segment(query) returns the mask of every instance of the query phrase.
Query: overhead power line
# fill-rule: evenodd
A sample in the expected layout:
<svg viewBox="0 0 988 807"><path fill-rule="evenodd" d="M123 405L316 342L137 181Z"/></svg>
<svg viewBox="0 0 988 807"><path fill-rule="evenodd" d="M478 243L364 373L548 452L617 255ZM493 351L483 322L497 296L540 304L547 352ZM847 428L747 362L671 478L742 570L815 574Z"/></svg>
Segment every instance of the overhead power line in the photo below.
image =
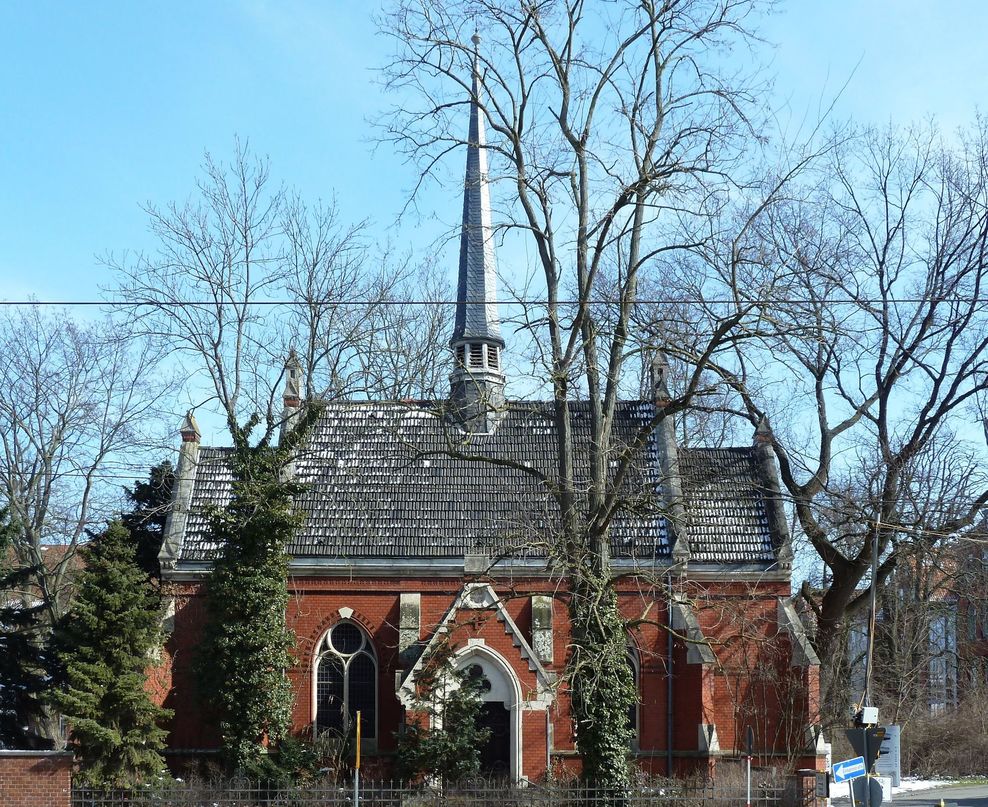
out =
<svg viewBox="0 0 988 807"><path fill-rule="evenodd" d="M261 300L239 301L191 300L155 301L147 300L112 300L108 301L88 300L0 300L0 307L104 307L111 308L228 307L318 307L429 306L452 306L460 304L483 304L478 301L460 300L396 300L334 299L321 301L289 300ZM735 304L777 306L810 305L841 305L920 304L932 302L927 298L852 298L848 297L824 300L804 298L769 299L765 298L745 299L718 298L710 299L686 298L652 298L635 300L634 305L731 305ZM499 306L544 307L550 305L546 299L506 299L497 301ZM947 297L934 303L985 303L988 307L988 296ZM620 304L619 298L603 298L583 301L589 305ZM576 306L582 304L580 300L557 300L555 304L561 306Z"/></svg>

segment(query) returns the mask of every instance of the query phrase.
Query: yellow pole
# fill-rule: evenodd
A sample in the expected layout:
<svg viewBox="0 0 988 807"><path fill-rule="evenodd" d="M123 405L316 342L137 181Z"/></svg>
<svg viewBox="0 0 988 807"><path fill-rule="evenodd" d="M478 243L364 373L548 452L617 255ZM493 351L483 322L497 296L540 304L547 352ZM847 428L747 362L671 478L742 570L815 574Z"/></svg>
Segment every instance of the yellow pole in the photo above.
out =
<svg viewBox="0 0 988 807"><path fill-rule="evenodd" d="M356 713L356 761L355 766L358 771L360 769L361 749L361 712L359 709Z"/></svg>

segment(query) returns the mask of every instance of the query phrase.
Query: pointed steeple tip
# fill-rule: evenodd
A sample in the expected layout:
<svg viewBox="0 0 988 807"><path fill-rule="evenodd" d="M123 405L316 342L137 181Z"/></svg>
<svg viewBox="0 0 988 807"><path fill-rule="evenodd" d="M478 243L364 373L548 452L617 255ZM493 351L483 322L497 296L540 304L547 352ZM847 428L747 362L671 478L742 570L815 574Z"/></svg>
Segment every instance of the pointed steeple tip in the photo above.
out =
<svg viewBox="0 0 988 807"><path fill-rule="evenodd" d="M478 65L479 57L475 57L468 132L466 141L467 149L464 183L456 310L451 344L454 348L459 344L469 341L490 343L499 350L504 344L501 334L496 291L496 268L488 171L488 159L484 124L485 118L481 105L482 88ZM481 40L475 32L473 39L475 44Z"/></svg>
<svg viewBox="0 0 988 807"><path fill-rule="evenodd" d="M201 437L201 433L192 410L188 410L182 421L179 431L183 442L199 442Z"/></svg>
<svg viewBox="0 0 988 807"><path fill-rule="evenodd" d="M754 434L753 439L754 444L771 444L773 437L772 430L766 415L762 414L758 421Z"/></svg>

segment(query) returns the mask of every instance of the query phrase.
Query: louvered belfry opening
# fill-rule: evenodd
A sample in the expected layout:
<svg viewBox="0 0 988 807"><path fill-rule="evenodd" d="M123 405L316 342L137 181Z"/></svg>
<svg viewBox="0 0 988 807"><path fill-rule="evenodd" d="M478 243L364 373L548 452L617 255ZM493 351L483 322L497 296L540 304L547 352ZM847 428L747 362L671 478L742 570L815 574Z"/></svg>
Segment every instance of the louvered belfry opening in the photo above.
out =
<svg viewBox="0 0 988 807"><path fill-rule="evenodd" d="M483 345L475 343L470 345L470 368L481 368L484 366L483 355Z"/></svg>
<svg viewBox="0 0 988 807"><path fill-rule="evenodd" d="M474 343L456 345L454 349L455 369L474 370L487 370L500 371L500 349L498 345L494 344L476 342Z"/></svg>

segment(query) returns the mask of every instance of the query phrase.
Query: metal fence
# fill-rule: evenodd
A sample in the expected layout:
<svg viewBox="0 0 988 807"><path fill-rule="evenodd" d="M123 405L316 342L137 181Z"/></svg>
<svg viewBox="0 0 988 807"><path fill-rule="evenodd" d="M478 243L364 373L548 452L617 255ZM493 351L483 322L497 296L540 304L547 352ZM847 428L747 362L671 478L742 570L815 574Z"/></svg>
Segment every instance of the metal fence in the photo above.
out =
<svg viewBox="0 0 988 807"><path fill-rule="evenodd" d="M719 787L710 783L661 782L638 785L624 791L572 784L514 786L509 784L488 784L439 788L427 787L411 788L394 783L361 783L358 807L673 807L742 807L747 803L744 787ZM193 782L167 782L160 787L129 790L109 790L73 787L72 807L229 807L355 807L353 787L320 783L285 787L267 787L248 784ZM796 790L783 784L759 784L751 792L751 807L785 807L801 802Z"/></svg>

